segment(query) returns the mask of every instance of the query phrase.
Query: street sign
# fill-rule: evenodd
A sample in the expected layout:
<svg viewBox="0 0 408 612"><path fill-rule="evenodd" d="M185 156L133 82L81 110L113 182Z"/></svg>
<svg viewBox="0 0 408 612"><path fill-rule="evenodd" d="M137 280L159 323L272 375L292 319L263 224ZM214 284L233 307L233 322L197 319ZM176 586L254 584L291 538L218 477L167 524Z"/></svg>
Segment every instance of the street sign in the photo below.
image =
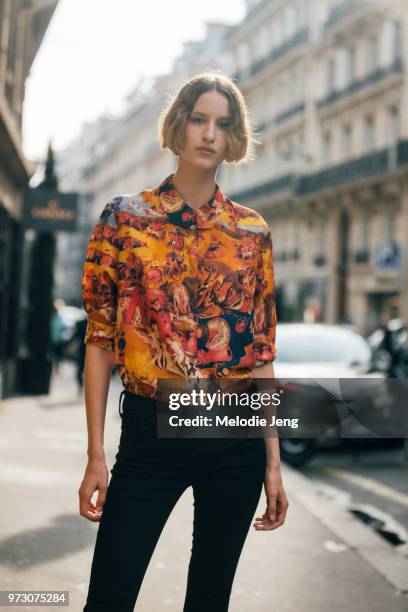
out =
<svg viewBox="0 0 408 612"><path fill-rule="evenodd" d="M39 188L28 188L25 193L23 221L24 229L33 229L38 232L53 232L62 231L73 232L77 230L78 205L78 193L63 193L53 190Z"/></svg>
<svg viewBox="0 0 408 612"><path fill-rule="evenodd" d="M399 271L401 263L401 257L400 246L394 241L388 240L380 242L376 245L375 249L374 266L377 271L384 271L391 270L396 272Z"/></svg>

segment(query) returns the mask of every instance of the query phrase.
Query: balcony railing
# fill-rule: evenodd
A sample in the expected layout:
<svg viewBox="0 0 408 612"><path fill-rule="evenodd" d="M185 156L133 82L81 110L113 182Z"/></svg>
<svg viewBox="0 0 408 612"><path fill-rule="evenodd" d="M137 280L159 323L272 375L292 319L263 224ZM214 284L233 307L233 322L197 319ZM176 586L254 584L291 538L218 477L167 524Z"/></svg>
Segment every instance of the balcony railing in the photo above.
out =
<svg viewBox="0 0 408 612"><path fill-rule="evenodd" d="M391 65L381 68L361 79L353 82L345 88L341 90L335 90L322 99L318 103L318 108L322 108L349 96L362 89L385 79L392 75L403 72L403 63L402 58L397 58Z"/></svg>
<svg viewBox="0 0 408 612"><path fill-rule="evenodd" d="M357 9L370 5L371 3L367 1L363 0L345 0L332 8L330 12L327 20L324 26L325 30L329 29L341 21L351 13Z"/></svg>
<svg viewBox="0 0 408 612"><path fill-rule="evenodd" d="M263 131L273 125L277 125L282 123L286 121L296 115L305 111L305 103L301 102L287 109L283 112L276 115L271 119L267 121L263 121L256 124L255 129L256 132L259 133Z"/></svg>
<svg viewBox="0 0 408 612"><path fill-rule="evenodd" d="M293 191L293 183L294 175L288 174L269 181L264 183L233 194L232 193L231 199L238 201L243 201L268 195L272 195L284 191Z"/></svg>
<svg viewBox="0 0 408 612"><path fill-rule="evenodd" d="M274 117L273 123L275 124L279 124L284 122L293 116L297 114L302 113L305 109L305 103L303 102L291 107L284 112L279 114Z"/></svg>
<svg viewBox="0 0 408 612"><path fill-rule="evenodd" d="M236 201L245 201L264 196L272 196L287 191L293 196L303 196L373 176L393 171L397 166L408 165L408 140L403 140L398 142L396 146L380 150L329 168L316 173L299 175L293 174L288 174L231 195L231 198Z"/></svg>
<svg viewBox="0 0 408 612"><path fill-rule="evenodd" d="M314 174L302 176L299 181L297 191L298 195L303 195L315 192L351 182L378 174L383 174L394 169L396 165L400 166L408 163L408 140L398 142L396 154L392 148L387 148L335 166Z"/></svg>
<svg viewBox="0 0 408 612"><path fill-rule="evenodd" d="M302 177L299 183L298 190L299 194L303 195L332 187L377 174L387 172L388 150L382 150L351 161L346 162L311 175Z"/></svg>
<svg viewBox="0 0 408 612"><path fill-rule="evenodd" d="M309 37L308 27L305 27L297 32L297 33L277 48L272 50L270 53L250 65L249 68L236 72L233 78L237 81L241 81L254 75L260 71L265 67L271 64L288 53L290 51L298 46L307 42Z"/></svg>

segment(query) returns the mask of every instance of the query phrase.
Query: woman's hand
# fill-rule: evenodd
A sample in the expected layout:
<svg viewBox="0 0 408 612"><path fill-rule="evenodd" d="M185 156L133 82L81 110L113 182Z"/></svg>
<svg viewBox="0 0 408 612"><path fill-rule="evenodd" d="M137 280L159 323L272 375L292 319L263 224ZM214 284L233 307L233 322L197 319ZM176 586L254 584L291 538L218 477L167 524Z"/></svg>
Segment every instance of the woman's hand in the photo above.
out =
<svg viewBox="0 0 408 612"><path fill-rule="evenodd" d="M78 491L79 495L80 515L93 522L100 521L102 511L102 507L105 501L108 482L108 469L104 459L94 460L89 459L83 480ZM91 503L92 494L98 489L98 495L96 504Z"/></svg>
<svg viewBox="0 0 408 612"><path fill-rule="evenodd" d="M256 530L273 530L282 525L285 521L287 509L289 505L283 486L280 467L279 465L274 467L267 467L264 484L267 501L267 505L265 513L261 516L256 518L253 525Z"/></svg>

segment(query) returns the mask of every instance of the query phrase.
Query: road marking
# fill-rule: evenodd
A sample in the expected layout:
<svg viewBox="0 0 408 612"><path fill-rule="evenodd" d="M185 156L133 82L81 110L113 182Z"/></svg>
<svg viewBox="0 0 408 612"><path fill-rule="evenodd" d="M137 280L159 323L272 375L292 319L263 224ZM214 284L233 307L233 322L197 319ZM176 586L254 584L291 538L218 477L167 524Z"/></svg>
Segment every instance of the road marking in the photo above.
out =
<svg viewBox="0 0 408 612"><path fill-rule="evenodd" d="M330 475L332 475L341 479L352 483L375 494L385 497L405 506L408 506L408 495L396 489L370 478L345 471L341 469L333 467L325 467L322 471Z"/></svg>

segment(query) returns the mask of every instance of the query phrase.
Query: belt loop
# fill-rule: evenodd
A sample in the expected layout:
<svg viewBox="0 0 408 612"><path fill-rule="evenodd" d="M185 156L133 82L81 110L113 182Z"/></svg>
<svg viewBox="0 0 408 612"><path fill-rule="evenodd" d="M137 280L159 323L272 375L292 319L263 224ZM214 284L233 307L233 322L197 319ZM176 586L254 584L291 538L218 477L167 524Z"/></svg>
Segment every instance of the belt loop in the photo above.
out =
<svg viewBox="0 0 408 612"><path fill-rule="evenodd" d="M119 414L122 419L123 413L123 398L126 392L126 390L122 390L121 394L120 392L119 403Z"/></svg>

